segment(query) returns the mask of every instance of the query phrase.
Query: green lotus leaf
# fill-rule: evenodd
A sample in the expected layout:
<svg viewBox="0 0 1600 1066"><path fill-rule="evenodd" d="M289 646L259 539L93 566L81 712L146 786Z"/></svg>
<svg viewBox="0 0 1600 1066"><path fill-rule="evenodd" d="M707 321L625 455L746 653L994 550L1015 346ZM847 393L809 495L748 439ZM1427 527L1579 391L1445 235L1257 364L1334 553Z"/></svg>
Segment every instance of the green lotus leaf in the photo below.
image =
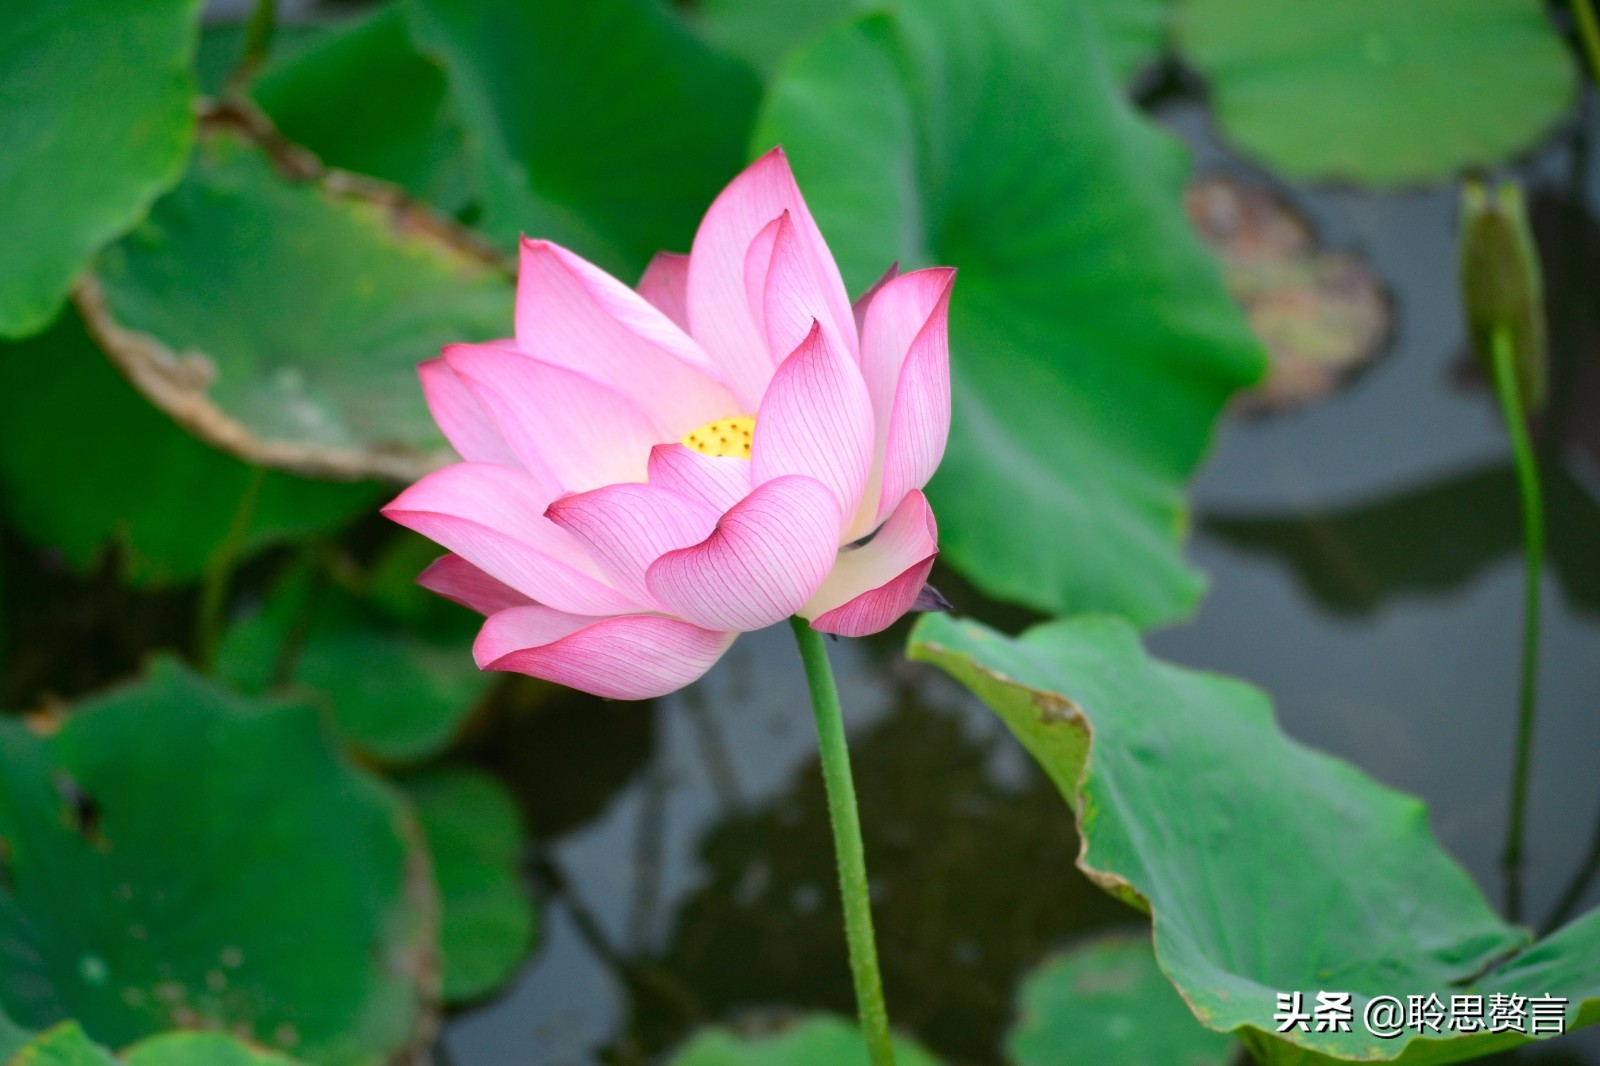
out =
<svg viewBox="0 0 1600 1066"><path fill-rule="evenodd" d="M75 1021L61 1022L17 1050L14 1057L0 1057L9 1066L115 1066L119 1062L126 1066L297 1066L295 1061L276 1053L247 1045L227 1034L211 1032L169 1032L145 1039L132 1046L120 1059L91 1040Z"/></svg>
<svg viewBox="0 0 1600 1066"><path fill-rule="evenodd" d="M116 1048L175 1026L217 1028L327 1066L383 1063L430 1030L434 983L433 896L416 830L398 796L336 755L313 707L240 699L168 662L158 662L146 680L82 704L50 736L38 737L14 721L0 721L0 840L5 872L0 908L0 1007L23 1027L39 1028L73 1018L99 1043Z"/></svg>
<svg viewBox="0 0 1600 1066"><path fill-rule="evenodd" d="M416 46L444 68L467 138L472 179L485 207L480 226L509 248L522 233L555 239L631 282L657 250L686 250L702 214L720 189L739 170L759 87L748 68L701 43L655 0L591 0L587 4L527 3L520 0L402 0Z"/></svg>
<svg viewBox="0 0 1600 1066"><path fill-rule="evenodd" d="M321 476L415 476L449 457L416 383L416 366L447 342L483 340L503 334L511 317L512 286L501 267L445 222L401 201L392 189L319 173L315 163L282 148L270 153L258 145L263 136L241 113L221 112L208 125L188 174L135 231L103 253L81 298L87 319L111 355L151 400L202 438L253 462Z"/></svg>
<svg viewBox="0 0 1600 1066"><path fill-rule="evenodd" d="M1230 1066L1237 1050L1232 1039L1201 1026L1158 968L1147 934L1112 934L1074 948L1042 963L1024 978L1017 994L1018 1019L1007 1038L1007 1058L1015 1066L1054 1066L1065 1063L1102 1063L1117 1066Z"/></svg>
<svg viewBox="0 0 1600 1066"><path fill-rule="evenodd" d="M1216 117L1225 135L1275 169L1291 177L1353 180L1387 184L1440 180L1467 168L1490 166L1531 145L1572 106L1577 82L1574 63L1539 0L1341 0L1335 3L1286 3L1281 0L1188 0L1182 5L1178 44L1183 55L1206 77Z"/></svg>
<svg viewBox="0 0 1600 1066"><path fill-rule="evenodd" d="M227 1034L204 1032L178 1032L162 1034L140 1041L128 1049L120 1059L125 1066L296 1066L296 1061L274 1052L247 1045Z"/></svg>
<svg viewBox="0 0 1600 1066"><path fill-rule="evenodd" d="M251 85L251 94L286 138L315 153L327 165L393 182L417 197L453 214L465 208L473 197L468 170L464 133L442 71L413 47L398 3L391 0L347 23L328 28L284 57L275 41L273 59Z"/></svg>
<svg viewBox="0 0 1600 1066"><path fill-rule="evenodd" d="M851 1020L816 1014L768 1032L744 1033L721 1027L705 1030L693 1037L669 1062L669 1066L821 1066L868 1066L868 1052L858 1026ZM894 1047L897 1066L938 1066L938 1061L910 1041L896 1037Z"/></svg>
<svg viewBox="0 0 1600 1066"><path fill-rule="evenodd" d="M1418 1066L1471 1059L1530 1039L1515 1032L1458 1033L1427 1039L1414 1029L1380 1040L1360 1024L1366 1004L1375 996L1513 993L1567 998L1566 1028L1600 1020L1600 910L1537 943L1496 916L1468 876L1437 843L1420 802L1379 784L1340 760L1299 746L1278 729L1265 696L1239 681L1164 664L1146 655L1133 628L1121 620L1094 617L1046 622L1014 640L974 623L930 615L913 631L912 655L952 674L992 707L1073 806L1084 843L1078 865L1092 880L1151 915L1159 965L1207 1029L1237 1035L1259 1062L1397 1061ZM1277 1032L1278 995L1300 993L1312 1005L1319 990L1352 994L1352 1030Z"/></svg>
<svg viewBox="0 0 1600 1066"><path fill-rule="evenodd" d="M138 221L158 195L179 179L194 136L194 76L189 69L201 0L145 0L133 5L111 0L9 0L0 27L0 143L5 146L0 172L0 257L0 337L22 337L43 328L57 314L71 286L92 254Z"/></svg>
<svg viewBox="0 0 1600 1066"><path fill-rule="evenodd" d="M440 938L443 995L448 1003L469 1002L493 993L513 975L532 945L536 930L534 903L521 880L521 857L524 834L520 815L504 786L482 771L441 767L406 777L400 782L414 804L431 853L441 909Z"/></svg>
<svg viewBox="0 0 1600 1066"><path fill-rule="evenodd" d="M287 686L327 711L341 738L367 756L383 764L414 764L440 752L456 735L466 718L481 702L497 678L478 669L471 652L476 617L454 609L437 621L403 624L319 571L299 567L274 587L264 605L231 625L218 648L217 674L239 691L256 694Z"/></svg>
<svg viewBox="0 0 1600 1066"><path fill-rule="evenodd" d="M0 1009L0 1063L9 1063L12 1055L35 1037L34 1032L19 1025L5 1013L3 1009Z"/></svg>
<svg viewBox="0 0 1600 1066"><path fill-rule="evenodd" d="M793 49L846 18L882 8L868 0L702 0L683 11L690 23L709 41L722 50L739 57L767 75L776 75ZM1166 48L1174 0L1086 0L1109 65L1119 79L1126 82L1145 68Z"/></svg>
<svg viewBox="0 0 1600 1066"><path fill-rule="evenodd" d="M76 1022L65 1021L34 1037L4 1060L10 1066L115 1066L116 1060L108 1051L91 1040Z"/></svg>
<svg viewBox="0 0 1600 1066"><path fill-rule="evenodd" d="M230 85L241 63L249 31L247 20L232 22L208 22L202 25L194 61L194 68L201 95L215 99L230 91ZM342 23L329 25L318 22L289 22L280 19L273 29L266 66L267 71L289 62L301 52L335 32Z"/></svg>

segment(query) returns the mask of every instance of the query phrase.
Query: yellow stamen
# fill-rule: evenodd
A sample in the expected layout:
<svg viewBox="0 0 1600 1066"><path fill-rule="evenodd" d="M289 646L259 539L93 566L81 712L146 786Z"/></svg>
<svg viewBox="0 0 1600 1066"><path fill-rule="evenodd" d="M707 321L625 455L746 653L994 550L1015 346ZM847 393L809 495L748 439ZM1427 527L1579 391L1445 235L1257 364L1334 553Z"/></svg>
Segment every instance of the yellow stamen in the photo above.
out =
<svg viewBox="0 0 1600 1066"><path fill-rule="evenodd" d="M739 416L713 421L689 433L681 439L681 444L710 457L733 457L747 460L751 458L755 416Z"/></svg>

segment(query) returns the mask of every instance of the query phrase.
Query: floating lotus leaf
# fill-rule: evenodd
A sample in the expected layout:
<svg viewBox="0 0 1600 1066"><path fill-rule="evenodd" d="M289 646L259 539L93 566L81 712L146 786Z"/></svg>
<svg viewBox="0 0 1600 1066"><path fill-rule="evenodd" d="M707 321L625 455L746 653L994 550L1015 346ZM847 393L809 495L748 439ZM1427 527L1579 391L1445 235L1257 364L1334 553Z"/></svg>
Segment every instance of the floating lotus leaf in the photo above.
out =
<svg viewBox="0 0 1600 1066"><path fill-rule="evenodd" d="M433 769L404 778L401 783L413 802L430 849L441 908L440 943L443 994L448 1003L469 1002L494 992L512 976L530 948L536 931L535 906L522 880L522 855L525 836L519 813L503 785L483 772L457 768Z"/></svg>
<svg viewBox="0 0 1600 1066"><path fill-rule="evenodd" d="M446 222L404 201L394 189L325 171L238 112L217 112L208 123L189 173L136 230L102 254L79 297L88 322L113 359L153 402L204 440L258 464L328 477L416 476L450 456L426 411L415 376L417 362L433 357L445 342L487 339L502 334L511 318L512 286L500 265Z"/></svg>
<svg viewBox="0 0 1600 1066"><path fill-rule="evenodd" d="M1360 1024L1366 1004L1379 995L1509 994L1565 997L1567 1029L1600 1020L1600 911L1591 912L1538 943L1494 914L1466 873L1437 843L1420 802L1377 783L1346 763L1298 745L1278 730L1265 696L1239 681L1167 665L1147 657L1133 628L1118 620L1092 617L1045 623L1014 640L975 623L928 615L913 632L912 655L945 668L992 707L1074 807L1083 841L1078 867L1107 890L1151 914L1159 966L1207 1029L1237 1035L1259 1062L1399 1061L1414 1066L1462 1061L1529 1040L1517 1032L1444 1033L1436 1037L1410 1030L1379 1040ZM1354 1020L1350 1031L1277 1030L1278 994L1299 992L1312 1005L1318 991L1351 993Z"/></svg>
<svg viewBox="0 0 1600 1066"><path fill-rule="evenodd" d="M1056 1066L1067 1063L1101 1063L1116 1066L1229 1066L1238 1052L1234 1040L1202 1027L1157 966L1147 933L1111 934L1068 950L1042 963L1024 978L1017 993L1017 1020L1007 1039L1007 1058L1015 1066Z"/></svg>
<svg viewBox="0 0 1600 1066"><path fill-rule="evenodd" d="M693 25L714 45L743 59L770 76L778 73L790 51L844 19L879 9L869 0L702 0L686 12ZM1085 0L1110 66L1120 80L1127 81L1149 65L1166 47L1174 0Z"/></svg>
<svg viewBox="0 0 1600 1066"><path fill-rule="evenodd" d="M669 1066L821 1066L868 1066L868 1053L858 1025L851 1020L815 1014L763 1032L740 1032L725 1028L707 1029L694 1037L669 1061ZM897 1066L938 1066L938 1061L909 1041L897 1038L894 1047Z"/></svg>
<svg viewBox="0 0 1600 1066"><path fill-rule="evenodd" d="M457 734L466 718L482 701L497 677L479 670L472 658L473 616L451 608L444 624L404 624L312 568L299 568L277 584L259 610L237 621L221 640L216 667L218 675L242 692L259 693L286 686L327 711L341 738L368 757L384 764L415 764L441 751Z"/></svg>
<svg viewBox="0 0 1600 1066"><path fill-rule="evenodd" d="M50 736L36 736L14 721L0 721L0 846L5 872L0 902L0 1007L21 1025L36 1029L74 1018L97 1043L117 1048L174 1026L216 1028L328 1066L382 1063L431 1032L435 977L432 892L416 830L398 796L336 755L313 708L242 700L163 661L146 680L82 704Z"/></svg>
<svg viewBox="0 0 1600 1066"><path fill-rule="evenodd" d="M1275 169L1294 177L1348 179L1387 184L1445 179L1465 168L1490 166L1531 145L1572 106L1577 82L1573 60L1539 0L1341 0L1331 3L1287 3L1282 0L1187 0L1181 7L1179 48L1207 79L1213 108L1225 136Z"/></svg>

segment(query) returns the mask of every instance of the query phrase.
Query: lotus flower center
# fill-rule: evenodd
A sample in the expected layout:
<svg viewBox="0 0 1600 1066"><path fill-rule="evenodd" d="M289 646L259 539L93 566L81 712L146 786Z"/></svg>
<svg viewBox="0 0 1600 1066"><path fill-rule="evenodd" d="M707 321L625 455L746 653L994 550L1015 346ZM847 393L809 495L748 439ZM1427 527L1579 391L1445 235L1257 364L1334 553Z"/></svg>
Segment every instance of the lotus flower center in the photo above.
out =
<svg viewBox="0 0 1600 1066"><path fill-rule="evenodd" d="M682 444L704 455L715 457L733 457L747 460L751 459L755 416L739 416L712 421L680 438Z"/></svg>

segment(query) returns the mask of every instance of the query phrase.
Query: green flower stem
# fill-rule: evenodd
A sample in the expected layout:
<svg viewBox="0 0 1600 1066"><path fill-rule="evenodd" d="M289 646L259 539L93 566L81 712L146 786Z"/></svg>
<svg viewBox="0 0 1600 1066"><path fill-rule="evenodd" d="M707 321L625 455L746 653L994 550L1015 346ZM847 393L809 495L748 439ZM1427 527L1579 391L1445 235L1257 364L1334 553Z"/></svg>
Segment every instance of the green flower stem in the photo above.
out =
<svg viewBox="0 0 1600 1066"><path fill-rule="evenodd" d="M1581 43L1590 68L1590 75L1596 82L1600 82L1600 23L1597 19L1591 0L1573 0L1571 4Z"/></svg>
<svg viewBox="0 0 1600 1066"><path fill-rule="evenodd" d="M796 617L790 620L800 649L813 706L830 817L835 844L849 955L860 1019L872 1066L894 1066L887 1011L876 951L861 830L839 698L822 634L811 628L806 620Z"/></svg>
<svg viewBox="0 0 1600 1066"><path fill-rule="evenodd" d="M1540 591L1544 536L1543 501L1537 462L1527 428L1524 407L1519 393L1515 351L1509 331L1500 327L1492 336L1492 359L1495 384L1513 450L1523 513L1525 573L1524 619L1518 719L1507 842L1502 860L1506 878L1508 915L1514 922L1520 918L1523 839L1535 717L1540 615Z"/></svg>

